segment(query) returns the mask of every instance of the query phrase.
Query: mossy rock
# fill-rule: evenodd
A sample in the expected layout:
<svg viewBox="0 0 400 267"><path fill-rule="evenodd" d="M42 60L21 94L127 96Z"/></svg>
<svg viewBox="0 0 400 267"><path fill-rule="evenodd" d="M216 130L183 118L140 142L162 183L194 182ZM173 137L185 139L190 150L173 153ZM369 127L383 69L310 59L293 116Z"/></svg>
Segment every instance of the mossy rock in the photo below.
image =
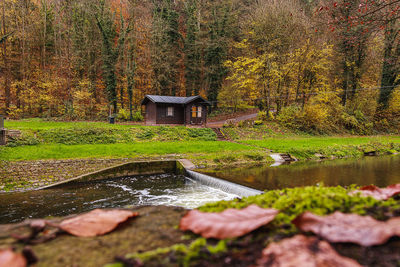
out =
<svg viewBox="0 0 400 267"><path fill-rule="evenodd" d="M121 225L114 231L103 236L85 238L62 234L53 240L40 244L32 246L32 250L39 259L38 266L42 267L65 266L73 266L98 267L113 262L116 256L123 255L134 252L140 252L155 249L161 247L166 247L182 242L183 233L177 229L180 219L186 211L182 208L159 206L155 207L154 206L133 208L133 210L139 212L139 216ZM13 246L20 250L22 249L22 245L15 243L14 239L8 237L11 232L15 232L14 228L19 224L15 225L0 225L0 248ZM19 231L26 232L26 227L22 227Z"/></svg>

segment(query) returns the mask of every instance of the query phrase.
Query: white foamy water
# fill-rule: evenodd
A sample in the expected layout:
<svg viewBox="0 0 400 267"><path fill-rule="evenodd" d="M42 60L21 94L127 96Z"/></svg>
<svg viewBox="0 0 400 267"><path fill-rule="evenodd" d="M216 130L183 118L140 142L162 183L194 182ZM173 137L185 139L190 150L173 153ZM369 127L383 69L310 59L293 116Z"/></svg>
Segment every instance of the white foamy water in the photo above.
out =
<svg viewBox="0 0 400 267"><path fill-rule="evenodd" d="M207 203L223 200L230 200L239 197L238 195L226 192L219 189L204 185L185 176L185 180L183 185L178 187L165 189L156 187L156 188L143 189L141 190L134 189L135 184L120 184L117 180L106 184L109 186L122 189L123 191L132 195L133 199L135 199L131 205L157 205L178 206L186 208L196 208Z"/></svg>
<svg viewBox="0 0 400 267"><path fill-rule="evenodd" d="M214 202L222 200L230 200L239 197L238 195L225 192L221 190L204 185L187 178L188 182L184 187L174 190L168 190L167 194L163 195L155 196L148 196L147 202L153 205L161 205L178 206L188 208L196 208L203 205L207 203Z"/></svg>

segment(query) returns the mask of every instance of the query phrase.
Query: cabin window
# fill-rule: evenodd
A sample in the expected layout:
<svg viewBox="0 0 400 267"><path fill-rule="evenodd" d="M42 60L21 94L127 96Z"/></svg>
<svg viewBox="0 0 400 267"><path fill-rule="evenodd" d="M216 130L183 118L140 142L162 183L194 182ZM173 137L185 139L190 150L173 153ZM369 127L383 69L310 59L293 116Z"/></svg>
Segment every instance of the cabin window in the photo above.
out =
<svg viewBox="0 0 400 267"><path fill-rule="evenodd" d="M167 107L167 116L171 116L170 117L174 116L174 108L172 107Z"/></svg>
<svg viewBox="0 0 400 267"><path fill-rule="evenodd" d="M198 106L197 109L197 117L200 118L202 117L202 106Z"/></svg>
<svg viewBox="0 0 400 267"><path fill-rule="evenodd" d="M196 106L192 106L191 113L192 111L192 118L196 118L197 116L197 107Z"/></svg>

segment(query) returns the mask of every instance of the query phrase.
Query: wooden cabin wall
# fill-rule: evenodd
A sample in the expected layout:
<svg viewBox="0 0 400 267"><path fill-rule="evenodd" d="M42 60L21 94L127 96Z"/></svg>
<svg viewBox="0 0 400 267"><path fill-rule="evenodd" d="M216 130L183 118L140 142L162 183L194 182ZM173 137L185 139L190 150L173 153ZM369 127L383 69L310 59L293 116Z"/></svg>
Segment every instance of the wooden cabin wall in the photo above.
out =
<svg viewBox="0 0 400 267"><path fill-rule="evenodd" d="M184 124L184 106L179 104L157 104L157 116L156 123L159 124ZM172 117L168 116L167 115L167 108L172 106L173 108L174 106L174 113Z"/></svg>

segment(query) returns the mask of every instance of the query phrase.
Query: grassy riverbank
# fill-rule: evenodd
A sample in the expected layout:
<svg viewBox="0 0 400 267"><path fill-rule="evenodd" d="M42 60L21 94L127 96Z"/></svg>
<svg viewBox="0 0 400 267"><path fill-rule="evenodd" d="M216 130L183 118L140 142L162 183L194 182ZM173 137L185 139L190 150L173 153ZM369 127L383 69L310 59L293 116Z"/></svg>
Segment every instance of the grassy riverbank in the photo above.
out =
<svg viewBox="0 0 400 267"><path fill-rule="evenodd" d="M400 153L400 136L372 136L356 137L352 136L340 137L336 136L334 137L300 137L278 138L270 138L262 140L244 140L239 142L261 148L267 148L280 153L288 153L300 159L315 159L321 157L314 154L319 154L328 158L331 157L337 158L354 157L358 157L362 156L366 153L375 151L379 154Z"/></svg>
<svg viewBox="0 0 400 267"><path fill-rule="evenodd" d="M366 152L375 151L379 154L400 153L400 136L337 136L333 137L311 136L284 130L273 125L269 127L232 128L224 129L233 138L235 142L217 141L215 133L211 129L162 126L112 125L100 122L56 122L33 119L32 120L6 121L5 128L21 130L21 136L10 141L7 146L0 147L0 190L15 190L33 187L66 179L62 174L79 175L120 163L137 160L166 159L175 159L186 158L192 160L196 165L205 167L273 162L268 155L270 150L281 153L289 153L301 160L310 159L316 159L322 156L329 158L337 158L360 157ZM90 167L86 168L82 161L90 161ZM103 160L112 160L105 165ZM22 174L20 169L23 164ZM265 131L265 135L260 134Z"/></svg>
<svg viewBox="0 0 400 267"><path fill-rule="evenodd" d="M205 128L194 128L163 126L112 125L102 122L58 122L33 119L17 121L6 121L5 128L20 130L23 134L18 138L11 140L7 146L0 149L0 159L9 161L28 160L91 158L134 158L185 157L201 161L205 164L216 163L231 163L243 161L261 160L267 156L266 149L281 153L289 153L300 159L310 159L317 158L316 154L320 154L326 157L333 157L337 158L362 156L366 152L375 151L382 154L400 152L400 136L311 136L293 132L275 125L259 127L237 128L228 128L223 130L237 143L217 141L215 133L211 129ZM250 150L253 154L245 156Z"/></svg>

